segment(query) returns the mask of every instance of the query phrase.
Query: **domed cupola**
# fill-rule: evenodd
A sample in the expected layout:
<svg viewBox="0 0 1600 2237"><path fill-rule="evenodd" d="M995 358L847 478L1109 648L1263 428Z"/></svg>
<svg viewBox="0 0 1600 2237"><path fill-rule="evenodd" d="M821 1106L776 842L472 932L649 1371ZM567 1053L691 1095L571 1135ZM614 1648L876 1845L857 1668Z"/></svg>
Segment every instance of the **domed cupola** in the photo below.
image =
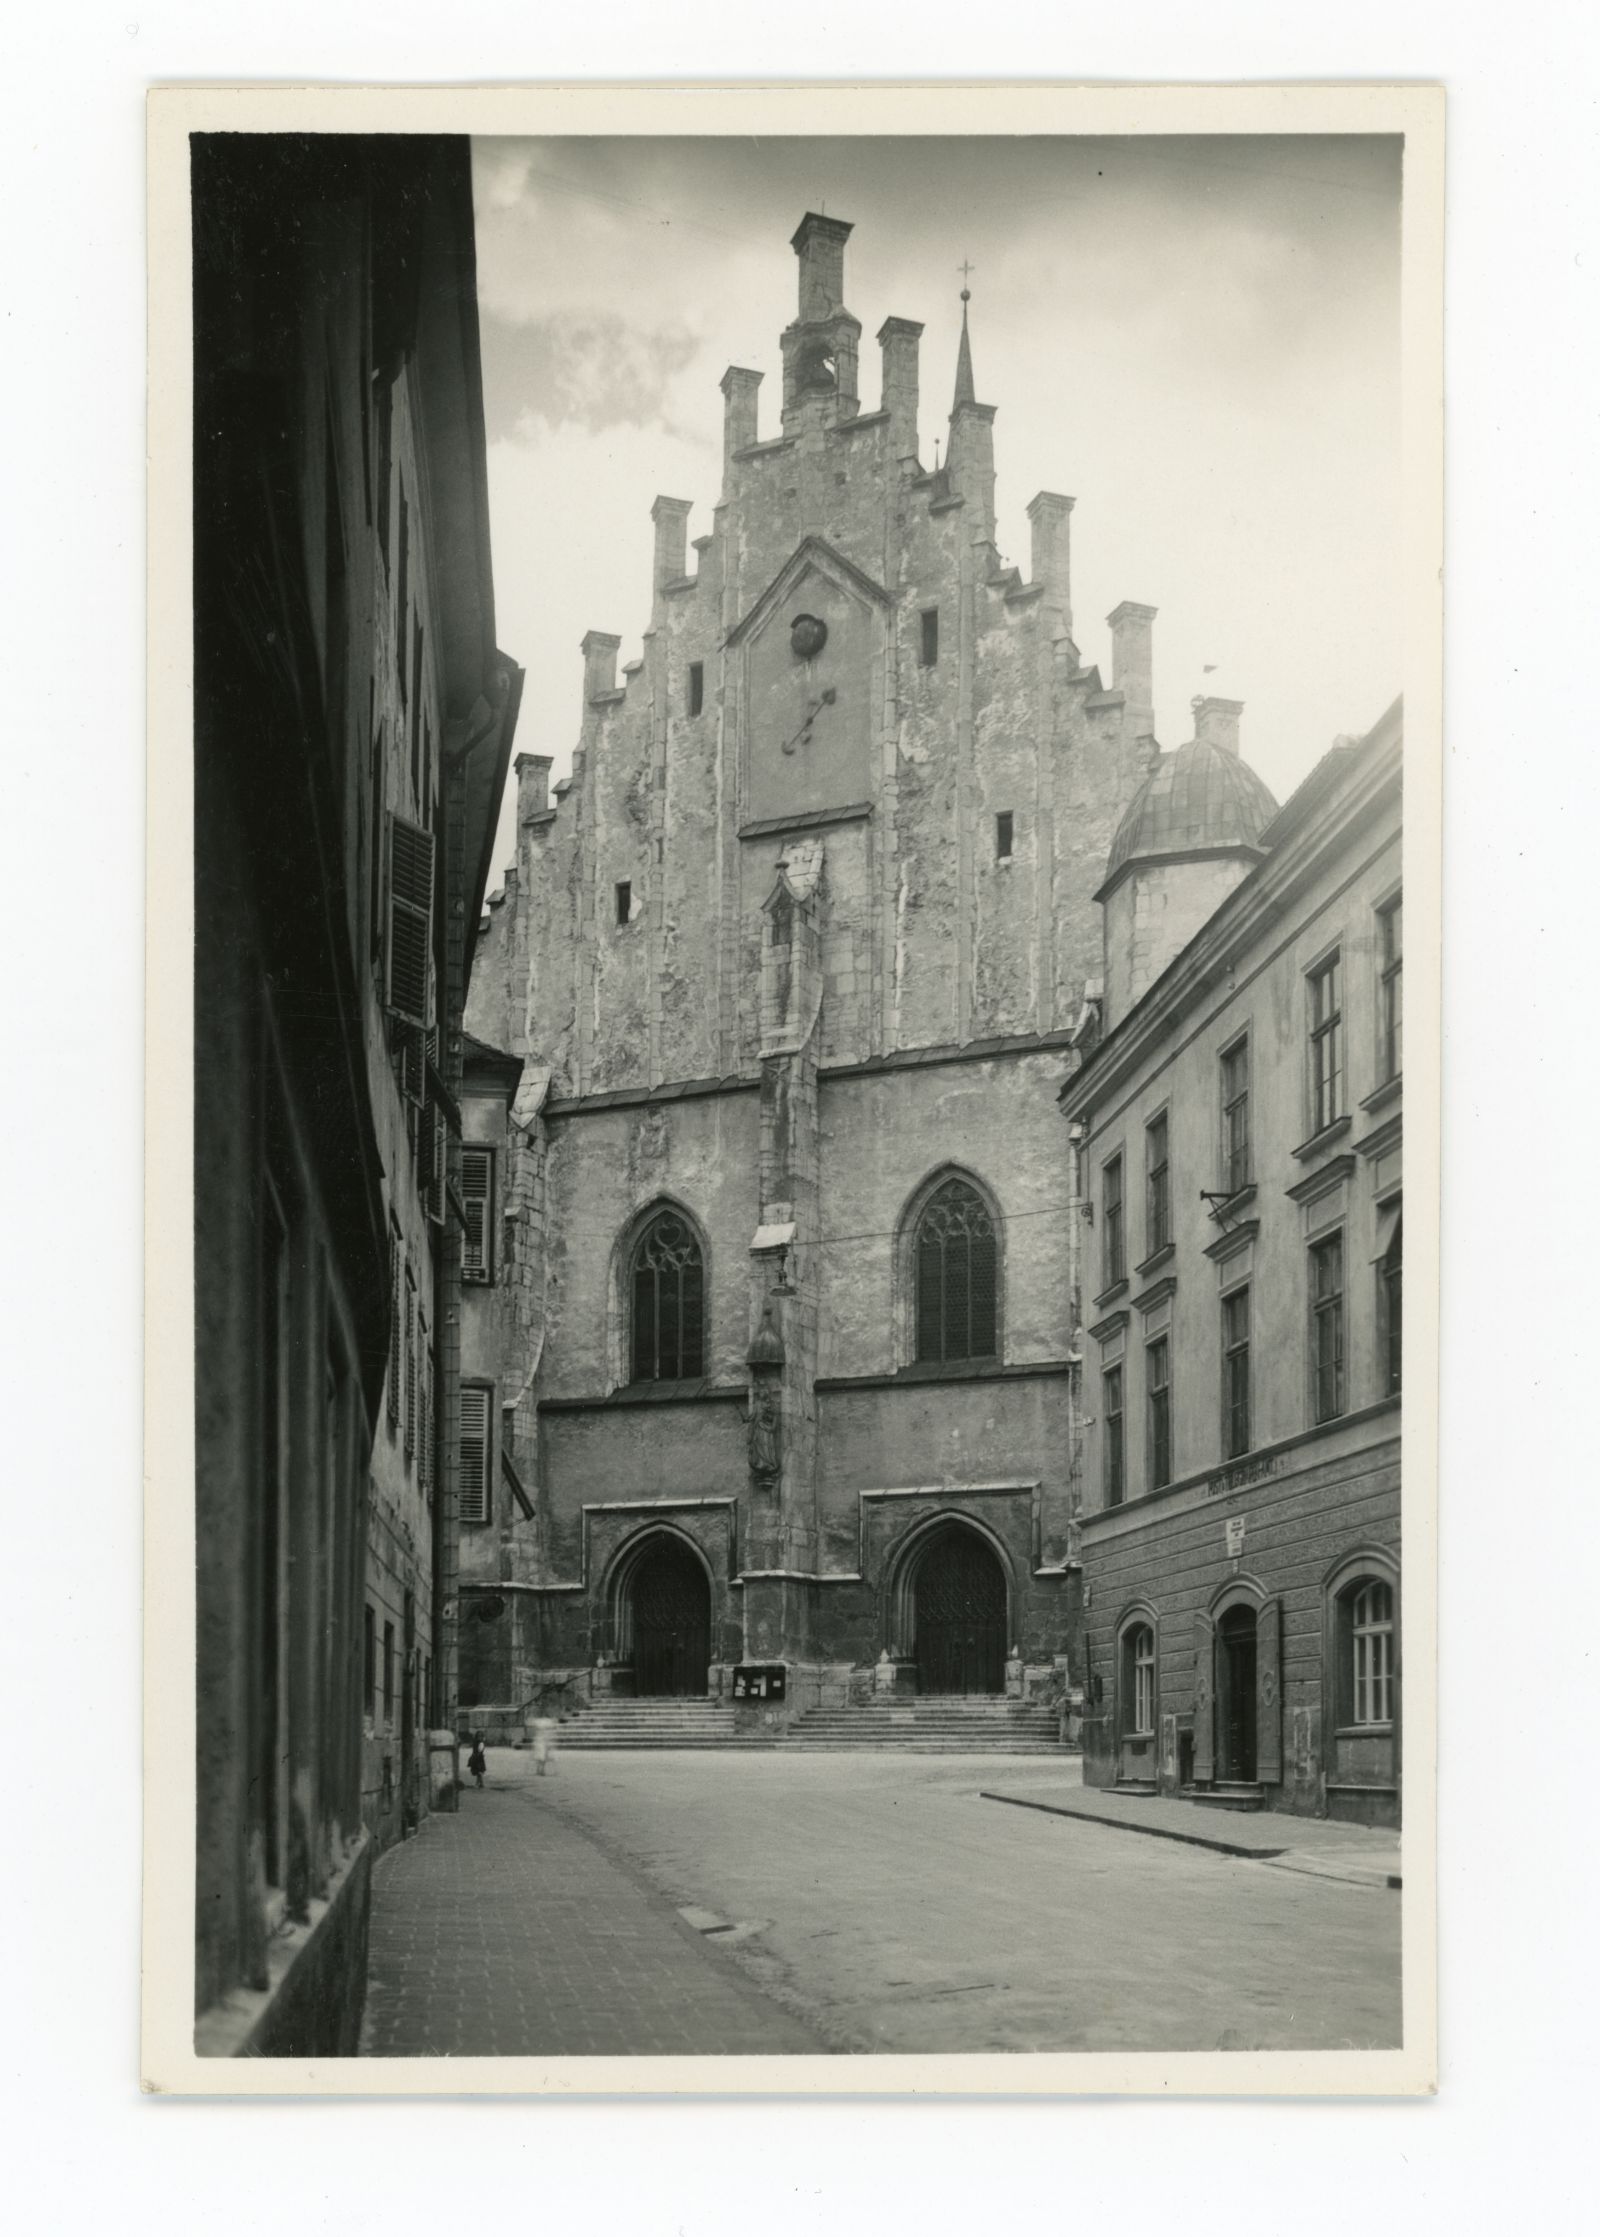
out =
<svg viewBox="0 0 1600 2237"><path fill-rule="evenodd" d="M1260 777L1239 756L1238 732L1242 702L1205 697L1194 701L1196 736L1176 752L1160 756L1118 824L1098 898L1104 907L1107 1027L1134 1004L1262 856L1259 838L1277 811L1277 802Z"/></svg>

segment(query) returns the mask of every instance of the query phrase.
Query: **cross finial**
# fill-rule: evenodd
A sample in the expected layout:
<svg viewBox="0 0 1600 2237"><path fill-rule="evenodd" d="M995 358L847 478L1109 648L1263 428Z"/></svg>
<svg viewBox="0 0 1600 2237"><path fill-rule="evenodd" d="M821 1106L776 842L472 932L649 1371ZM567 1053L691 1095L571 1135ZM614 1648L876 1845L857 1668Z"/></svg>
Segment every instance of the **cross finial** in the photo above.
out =
<svg viewBox="0 0 1600 2237"><path fill-rule="evenodd" d="M962 264L958 267L963 277L964 284L961 294L961 298L964 302L970 299L970 288L965 284L971 273L976 267L964 259Z"/></svg>

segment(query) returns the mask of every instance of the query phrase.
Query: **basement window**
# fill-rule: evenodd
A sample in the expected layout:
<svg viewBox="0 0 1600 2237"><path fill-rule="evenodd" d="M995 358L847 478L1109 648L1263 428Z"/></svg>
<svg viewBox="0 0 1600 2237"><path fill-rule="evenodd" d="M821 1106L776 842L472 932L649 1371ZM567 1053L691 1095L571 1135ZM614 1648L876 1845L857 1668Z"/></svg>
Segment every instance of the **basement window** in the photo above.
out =
<svg viewBox="0 0 1600 2237"><path fill-rule="evenodd" d="M1003 861L1011 859L1013 853L1014 819L1012 811L1003 811L996 815L996 858Z"/></svg>
<svg viewBox="0 0 1600 2237"><path fill-rule="evenodd" d="M616 919L618 926L625 926L631 921L632 907L632 889L630 881L619 881L615 887L615 897Z"/></svg>
<svg viewBox="0 0 1600 2237"><path fill-rule="evenodd" d="M687 711L690 717L697 716L702 712L704 703L704 663L695 662L688 667Z"/></svg>
<svg viewBox="0 0 1600 2237"><path fill-rule="evenodd" d="M931 666L937 663L939 639L939 616L937 608L922 610L920 617L920 665Z"/></svg>

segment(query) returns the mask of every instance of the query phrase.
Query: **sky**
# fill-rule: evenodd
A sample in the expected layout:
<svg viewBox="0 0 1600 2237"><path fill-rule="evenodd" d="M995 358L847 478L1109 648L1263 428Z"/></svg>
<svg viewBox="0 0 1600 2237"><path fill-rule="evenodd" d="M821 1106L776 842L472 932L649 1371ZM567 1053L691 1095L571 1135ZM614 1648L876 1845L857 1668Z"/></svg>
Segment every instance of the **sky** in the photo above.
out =
<svg viewBox="0 0 1600 2237"><path fill-rule="evenodd" d="M722 374L729 363L762 369L760 439L779 433L782 328L796 315L795 227L808 208L851 221L844 297L862 326L861 408L878 407L878 327L887 315L921 319L921 460L945 445L966 261L977 396L996 407L997 531L1003 557L1028 572L1027 502L1041 488L1072 494L1074 634L1084 659L1111 675L1107 614L1125 597L1154 605L1156 732L1168 750L1192 736L1191 698L1206 692L1243 700L1243 753L1282 800L1338 734L1366 731L1399 690L1400 147L1393 138L1247 138L560 138L474 142L478 264L498 640L528 671L516 749L552 754L555 780L567 771L580 722L581 638L590 627L622 635L621 662L636 657L650 607L651 502L660 493L694 500L689 537L709 533L721 472ZM514 804L506 802L497 862L514 860Z"/></svg>

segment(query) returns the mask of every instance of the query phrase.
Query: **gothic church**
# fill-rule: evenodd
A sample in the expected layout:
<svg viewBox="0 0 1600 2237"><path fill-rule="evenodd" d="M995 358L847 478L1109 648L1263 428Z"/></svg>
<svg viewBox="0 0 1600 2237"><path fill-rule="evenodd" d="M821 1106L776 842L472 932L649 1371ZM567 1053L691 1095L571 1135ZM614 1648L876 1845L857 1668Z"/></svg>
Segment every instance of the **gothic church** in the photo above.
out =
<svg viewBox="0 0 1600 2237"><path fill-rule="evenodd" d="M1000 1693L1065 1705L1081 1677L1074 1421L1076 1234L1058 1090L1070 1034L1102 972L1098 890L1112 836L1154 756L1150 607L1126 601L1110 617L1110 679L1079 653L1070 594L1070 496L1035 495L1027 577L995 545L994 405L978 401L965 312L943 463L930 470L919 451L919 323L884 319L878 408L860 399L860 323L845 305L846 222L808 213L796 233L798 314L783 334L781 426L761 433L756 370L726 371L723 481L709 533L687 548L688 500L655 499L653 605L641 659L616 672L620 638L595 629L583 641L582 726L570 777L549 790L547 757L518 757L517 859L490 903L475 962L464 1064L468 1259L463 1332L461 1618L463 1704L661 1694L717 1697L765 1724L874 1693Z"/></svg>

